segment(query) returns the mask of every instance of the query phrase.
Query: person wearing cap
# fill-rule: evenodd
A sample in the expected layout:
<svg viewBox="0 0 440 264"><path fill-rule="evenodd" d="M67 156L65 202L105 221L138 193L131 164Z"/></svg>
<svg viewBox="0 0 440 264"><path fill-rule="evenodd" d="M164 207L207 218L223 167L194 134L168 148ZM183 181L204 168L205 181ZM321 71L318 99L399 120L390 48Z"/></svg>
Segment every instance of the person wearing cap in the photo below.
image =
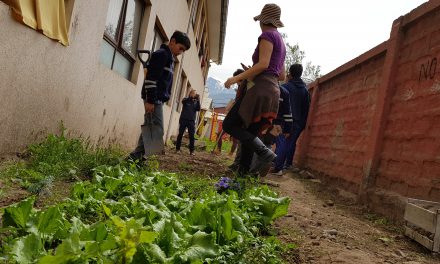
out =
<svg viewBox="0 0 440 264"><path fill-rule="evenodd" d="M242 81L246 81L247 88L237 101L224 120L223 127L226 132L237 139L242 143L242 152L240 162L239 174L243 175L248 174L254 152L258 157L261 162L271 163L276 157L275 153L264 144L257 136L271 125L273 119L277 117L279 103L280 91L278 87L278 80L285 80L285 73L284 64L286 53L286 49L281 35L277 29L284 26L280 19L281 15L281 10L279 6L275 4L266 4L259 15L253 18L255 21L259 21L262 32L258 39L258 44L252 57L253 62L253 66L247 69L242 73L236 76L229 78L225 83L225 87L229 89L232 85Z"/></svg>

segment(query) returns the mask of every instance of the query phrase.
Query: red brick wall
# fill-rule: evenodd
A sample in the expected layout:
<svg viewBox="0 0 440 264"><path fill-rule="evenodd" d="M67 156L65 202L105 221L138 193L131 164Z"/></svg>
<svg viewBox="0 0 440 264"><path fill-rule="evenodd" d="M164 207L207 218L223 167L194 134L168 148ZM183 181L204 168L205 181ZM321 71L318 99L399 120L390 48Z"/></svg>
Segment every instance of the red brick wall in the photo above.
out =
<svg viewBox="0 0 440 264"><path fill-rule="evenodd" d="M389 190L394 191L406 196L440 201L440 54L440 10L428 14L404 27L404 38L399 50L400 54L397 65L397 70L394 80L395 90L391 102L391 108L386 123L382 152L380 158L380 165L378 171L377 186Z"/></svg>
<svg viewBox="0 0 440 264"><path fill-rule="evenodd" d="M352 191L361 193L367 189L380 188L406 196L440 201L440 0L432 0L397 20L393 25L390 39L366 53L324 76L310 86L313 92L310 116L306 130L300 141L299 147L295 158L300 166L308 167Z"/></svg>
<svg viewBox="0 0 440 264"><path fill-rule="evenodd" d="M319 84L319 98L316 103L313 121L310 125L310 141L307 156L307 165L318 171L324 172L331 177L340 178L349 183L359 185L362 179L364 156L371 127L371 123L378 86L380 79L385 55L381 55L372 58L329 80Z"/></svg>

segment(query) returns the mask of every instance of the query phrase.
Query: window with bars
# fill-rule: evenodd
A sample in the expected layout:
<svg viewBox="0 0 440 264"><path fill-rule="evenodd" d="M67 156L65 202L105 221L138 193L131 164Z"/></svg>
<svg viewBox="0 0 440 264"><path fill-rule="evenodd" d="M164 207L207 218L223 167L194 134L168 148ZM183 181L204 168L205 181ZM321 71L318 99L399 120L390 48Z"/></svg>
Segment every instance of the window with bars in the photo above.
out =
<svg viewBox="0 0 440 264"><path fill-rule="evenodd" d="M138 45L139 32L145 7L145 4L143 0L110 0L104 32L103 42L101 48L100 61L109 68L113 70L129 80L131 79L132 72L136 57L136 52Z"/></svg>

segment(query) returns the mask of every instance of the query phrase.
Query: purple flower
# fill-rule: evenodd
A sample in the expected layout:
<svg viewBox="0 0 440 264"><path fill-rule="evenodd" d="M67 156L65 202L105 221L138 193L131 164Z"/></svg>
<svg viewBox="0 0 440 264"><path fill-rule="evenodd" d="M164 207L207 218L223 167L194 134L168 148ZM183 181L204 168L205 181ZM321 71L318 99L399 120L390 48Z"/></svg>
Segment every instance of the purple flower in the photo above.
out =
<svg viewBox="0 0 440 264"><path fill-rule="evenodd" d="M233 180L227 177L221 177L218 182L214 185L217 191L222 192L228 190L228 189L233 190L239 190L240 188L239 184Z"/></svg>

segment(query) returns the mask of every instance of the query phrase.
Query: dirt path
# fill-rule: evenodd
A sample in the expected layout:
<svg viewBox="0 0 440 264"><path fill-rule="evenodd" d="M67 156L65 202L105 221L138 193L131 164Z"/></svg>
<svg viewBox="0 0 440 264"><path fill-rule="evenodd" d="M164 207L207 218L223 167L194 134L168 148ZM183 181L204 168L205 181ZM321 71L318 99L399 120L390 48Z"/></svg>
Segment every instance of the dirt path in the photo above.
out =
<svg viewBox="0 0 440 264"><path fill-rule="evenodd" d="M299 175L291 173L281 177L272 175L266 178L279 184L278 190L284 195L290 196L292 200L288 216L276 222L276 227L282 240L297 243L300 247L301 263L320 263L324 264L337 263L358 264L381 263L401 263L405 264L440 263L440 258L429 253L415 243L402 236L399 228L389 223L383 218L368 214L357 205L352 200L339 195L337 190L330 190L321 185L319 180L309 180L301 179Z"/></svg>

